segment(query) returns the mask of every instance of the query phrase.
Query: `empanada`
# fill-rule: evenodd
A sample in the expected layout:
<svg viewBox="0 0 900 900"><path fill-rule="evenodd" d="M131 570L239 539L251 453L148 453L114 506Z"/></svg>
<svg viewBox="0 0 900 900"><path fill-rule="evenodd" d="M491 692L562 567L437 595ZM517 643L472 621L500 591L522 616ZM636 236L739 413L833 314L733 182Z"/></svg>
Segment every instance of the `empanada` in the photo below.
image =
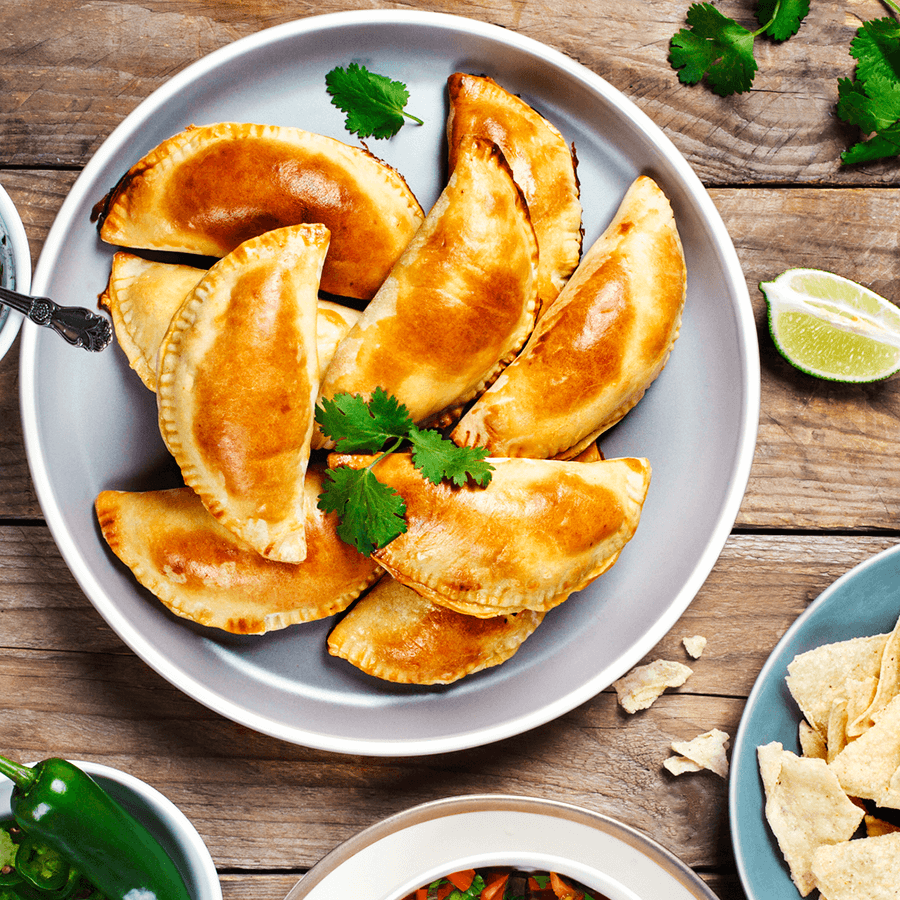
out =
<svg viewBox="0 0 900 900"><path fill-rule="evenodd" d="M160 347L157 397L160 428L164 441L178 463L186 484L194 489L216 518L265 557L284 562L300 562L305 558L303 477L309 458L318 376L316 337L317 291L321 267L328 245L328 231L323 225L301 225L272 231L248 241L213 266L179 308Z"/></svg>
<svg viewBox="0 0 900 900"><path fill-rule="evenodd" d="M545 119L523 100L507 91L490 78L456 72L448 80L450 107L447 125L450 170L455 166L460 144L468 135L475 135L492 141L500 147L526 199L539 246L538 293L539 316L554 301L579 262L583 235L575 157L557 128Z"/></svg>
<svg viewBox="0 0 900 900"><path fill-rule="evenodd" d="M324 136L292 127L224 122L189 128L164 141L135 164L95 209L102 240L119 246L191 253L221 257L248 239L279 227L303 223L323 223L331 233L331 246L321 279L324 292L364 299L371 298L422 221L424 214L401 174L363 149Z"/></svg>
<svg viewBox="0 0 900 900"><path fill-rule="evenodd" d="M174 315L187 296L207 273L205 269L186 265L151 261L120 250L113 257L110 276L105 290L100 297L100 304L110 311L117 341L128 359L130 365L149 389L155 392L157 376L157 352Z"/></svg>
<svg viewBox="0 0 900 900"><path fill-rule="evenodd" d="M100 300L101 305L108 309L112 317L116 338L131 366L150 390L155 391L158 349L175 313L207 270L186 265L149 260L125 251L117 251L113 257L110 278ZM319 298L316 328L319 372L321 376L330 361L337 345L359 318L359 311L335 302Z"/></svg>
<svg viewBox="0 0 900 900"><path fill-rule="evenodd" d="M470 138L461 149L453 174L425 221L354 328L339 345L321 384L320 397L330 398L341 392L367 395L380 386L407 406L416 422L427 421L480 393L523 345L534 324L538 251L526 204L498 147L488 142Z"/></svg>
<svg viewBox="0 0 900 900"><path fill-rule="evenodd" d="M395 578L432 601L462 613L485 617L527 609L543 612L563 602L573 592L582 589L610 567L637 528L650 479L650 467L645 459L627 458L589 462L500 458L489 459L494 468L489 486L456 488L445 482L435 485L421 476L408 454L394 453L377 463L373 471L377 479L399 493L406 505L407 531L371 555ZM372 463L373 457L331 453L329 466L347 465L358 468Z"/></svg>
<svg viewBox="0 0 900 900"><path fill-rule="evenodd" d="M431 601L386 575L343 617L328 637L328 650L331 655L343 658L367 674L390 682L413 684L447 684L510 659L543 619L544 614L530 610L488 618L463 615Z"/></svg>
<svg viewBox="0 0 900 900"><path fill-rule="evenodd" d="M313 466L306 474L306 512L307 560L297 565L266 560L213 518L190 488L142 492L103 491L97 498L96 510L103 535L114 553L132 570L137 580L176 614L203 625L241 634L260 634L296 623L316 620L342 611L381 574L379 565L336 537L336 516L319 511L316 498L322 487L322 468Z"/></svg>
<svg viewBox="0 0 900 900"><path fill-rule="evenodd" d="M459 445L486 446L493 455L536 457L573 456L632 409L665 365L679 331L686 286L685 261L672 210L664 194L652 179L643 175L629 188L613 221L592 246L550 310L539 321L524 350L462 418L451 435Z"/></svg>

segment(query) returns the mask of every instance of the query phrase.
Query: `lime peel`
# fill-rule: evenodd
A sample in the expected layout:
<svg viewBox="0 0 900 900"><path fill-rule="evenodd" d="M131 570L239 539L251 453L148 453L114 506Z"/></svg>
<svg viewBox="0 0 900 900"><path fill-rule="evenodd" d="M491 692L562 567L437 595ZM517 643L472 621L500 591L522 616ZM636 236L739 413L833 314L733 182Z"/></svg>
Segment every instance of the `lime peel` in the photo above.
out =
<svg viewBox="0 0 900 900"><path fill-rule="evenodd" d="M865 383L882 380L900 371L900 310L886 299L857 283L823 269L788 269L773 280L759 285L767 301L769 329L777 349L793 366L815 377L848 383Z"/></svg>

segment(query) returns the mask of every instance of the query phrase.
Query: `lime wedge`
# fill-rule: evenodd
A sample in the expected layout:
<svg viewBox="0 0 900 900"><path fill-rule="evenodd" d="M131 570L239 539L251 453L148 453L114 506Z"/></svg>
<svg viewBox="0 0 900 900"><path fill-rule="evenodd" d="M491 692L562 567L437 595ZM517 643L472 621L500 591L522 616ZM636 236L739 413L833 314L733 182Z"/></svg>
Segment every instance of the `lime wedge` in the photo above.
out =
<svg viewBox="0 0 900 900"><path fill-rule="evenodd" d="M849 383L865 383L884 379L900 371L900 309L889 301L859 284L830 272L814 269L795 268L786 271L773 280L759 285L767 301L769 329L777 349L793 366L814 377Z"/></svg>

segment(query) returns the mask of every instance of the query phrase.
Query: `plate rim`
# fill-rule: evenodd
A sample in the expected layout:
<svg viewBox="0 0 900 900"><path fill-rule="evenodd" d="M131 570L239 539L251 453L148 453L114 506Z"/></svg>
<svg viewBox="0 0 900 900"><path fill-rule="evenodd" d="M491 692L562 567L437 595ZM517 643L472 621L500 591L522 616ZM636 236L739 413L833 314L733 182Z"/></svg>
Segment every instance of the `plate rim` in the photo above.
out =
<svg viewBox="0 0 900 900"><path fill-rule="evenodd" d="M761 694L774 674L788 648L810 620L818 615L823 607L828 606L847 584L869 569L900 553L900 543L877 552L860 562L831 582L795 619L776 644L768 656L755 681L743 709L732 751L728 791L729 829L736 866L741 883L750 900L771 900L771 894L760 894L750 876L751 869L746 860L744 843L741 839L740 815L743 811L739 795L741 773L751 764L746 760L756 752L756 746L749 747L747 732L750 726L750 719Z"/></svg>
<svg viewBox="0 0 900 900"><path fill-rule="evenodd" d="M365 828L341 843L322 857L289 891L284 900L302 900L326 877L361 851L387 837L436 819L481 812L523 812L549 818L560 818L589 827L622 841L648 857L669 875L677 880L700 900L717 900L716 895L692 869L671 851L639 829L607 815L572 803L529 795L479 793L445 797L421 803L395 813Z"/></svg>
<svg viewBox="0 0 900 900"><path fill-rule="evenodd" d="M71 209L82 203L95 174L118 151L134 126L202 73L276 40L332 29L388 22L396 25L435 26L482 37L537 56L588 85L616 109L626 115L660 148L699 210L735 305L736 334L746 373L745 396L738 453L734 461L732 479L708 541L692 572L665 612L619 660L612 678L600 671L575 690L532 712L501 724L447 736L398 741L354 738L308 731L252 711L221 695L167 660L161 652L134 630L117 610L100 609L94 599L101 588L88 568L82 565L79 552L50 490L39 437L33 398L38 326L25 322L20 363L20 402L27 457L35 488L49 528L70 570L90 601L127 646L161 676L208 708L262 733L311 748L374 756L417 756L480 746L525 732L560 716L595 696L652 650L692 602L718 559L731 532L749 480L758 432L761 394L759 348L752 305L737 253L716 207L695 172L669 138L636 104L601 76L552 47L501 26L451 14L409 10L336 11L302 18L267 28L220 47L186 67L143 99L102 142L70 189L49 232L36 267L33 290L46 290L52 264L61 248Z"/></svg>

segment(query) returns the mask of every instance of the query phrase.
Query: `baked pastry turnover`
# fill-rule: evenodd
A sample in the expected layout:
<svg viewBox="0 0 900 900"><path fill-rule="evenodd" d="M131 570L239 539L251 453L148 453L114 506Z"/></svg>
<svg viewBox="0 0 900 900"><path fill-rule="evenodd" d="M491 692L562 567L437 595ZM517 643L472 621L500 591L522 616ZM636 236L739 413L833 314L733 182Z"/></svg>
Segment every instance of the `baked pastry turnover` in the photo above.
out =
<svg viewBox="0 0 900 900"><path fill-rule="evenodd" d="M377 564L340 540L336 533L336 517L322 513L315 505L323 474L318 466L309 468L305 489L307 560L297 565L267 560L216 521L189 487L145 492L103 491L94 504L102 532L112 551L131 569L136 578L174 613L202 625L240 634L260 634L296 623L317 620L342 611L382 573Z"/></svg>
<svg viewBox="0 0 900 900"><path fill-rule="evenodd" d="M190 292L207 271L187 265L148 260L126 251L117 251L113 257L110 278L100 300L101 305L110 311L117 340L131 366L150 390L155 391L158 349L173 317ZM320 376L329 363L337 345L359 318L359 311L335 302L319 298L317 306L318 312L316 329L319 371Z"/></svg>
<svg viewBox="0 0 900 900"><path fill-rule="evenodd" d="M669 201L653 180L643 175L631 185L610 225L594 243L550 310L539 321L524 350L467 412L451 435L458 445L485 446L494 456L572 457L631 410L663 368L678 335L685 298L686 272L682 248Z"/></svg>
<svg viewBox="0 0 900 900"><path fill-rule="evenodd" d="M446 187L423 224L355 326L338 347L323 379L319 396L329 398L340 392L367 395L380 386L407 407L416 423L430 420L477 395L519 350L534 326L538 249L525 202L499 149L494 144L471 138L460 149L456 165Z"/></svg>
<svg viewBox="0 0 900 900"><path fill-rule="evenodd" d="M581 209L575 157L558 130L523 100L507 91L490 78L456 72L448 80L450 107L447 125L450 170L455 167L461 144L468 136L475 135L492 141L500 147L527 202L539 248L538 301L539 315L554 301L579 262L582 245Z"/></svg>
<svg viewBox="0 0 900 900"><path fill-rule="evenodd" d="M264 556L282 562L300 562L306 557L304 473L308 464L318 378L316 327L318 278L328 245L328 231L323 225L299 225L266 233L248 241L214 265L179 308L160 347L157 395L160 428L164 441L178 463L186 484L194 489L215 518Z"/></svg>
<svg viewBox="0 0 900 900"><path fill-rule="evenodd" d="M431 601L389 577L384 577L346 614L328 636L329 654L345 659L365 673L390 682L413 684L449 684L467 675L509 660L540 623L545 614L527 610L522 612L486 618L463 615Z"/></svg>
<svg viewBox="0 0 900 900"><path fill-rule="evenodd" d="M110 311L118 344L126 355L130 365L150 390L156 391L158 349L175 313L206 272L204 269L186 265L151 261L120 250L113 255L110 277L105 290L100 298L100 304Z"/></svg>
<svg viewBox="0 0 900 900"><path fill-rule="evenodd" d="M162 142L128 170L124 177L95 208L102 240L119 246L192 253L220 258L248 239L277 228L302 223L323 223L332 234L332 243L322 277L322 290L335 294L364 299L371 298L422 221L424 213L401 175L363 148L354 147L325 136L290 127L224 122L189 128Z"/></svg>
<svg viewBox="0 0 900 900"><path fill-rule="evenodd" d="M500 458L489 460L495 469L489 486L456 488L445 482L435 485L422 477L407 454L397 453L386 456L373 470L378 479L401 495L406 505L407 531L371 555L396 579L432 601L464 614L487 618L528 609L544 613L583 588L612 566L637 528L650 479L650 467L645 459L627 458L589 462ZM328 465L368 466L374 457L331 453Z"/></svg>

